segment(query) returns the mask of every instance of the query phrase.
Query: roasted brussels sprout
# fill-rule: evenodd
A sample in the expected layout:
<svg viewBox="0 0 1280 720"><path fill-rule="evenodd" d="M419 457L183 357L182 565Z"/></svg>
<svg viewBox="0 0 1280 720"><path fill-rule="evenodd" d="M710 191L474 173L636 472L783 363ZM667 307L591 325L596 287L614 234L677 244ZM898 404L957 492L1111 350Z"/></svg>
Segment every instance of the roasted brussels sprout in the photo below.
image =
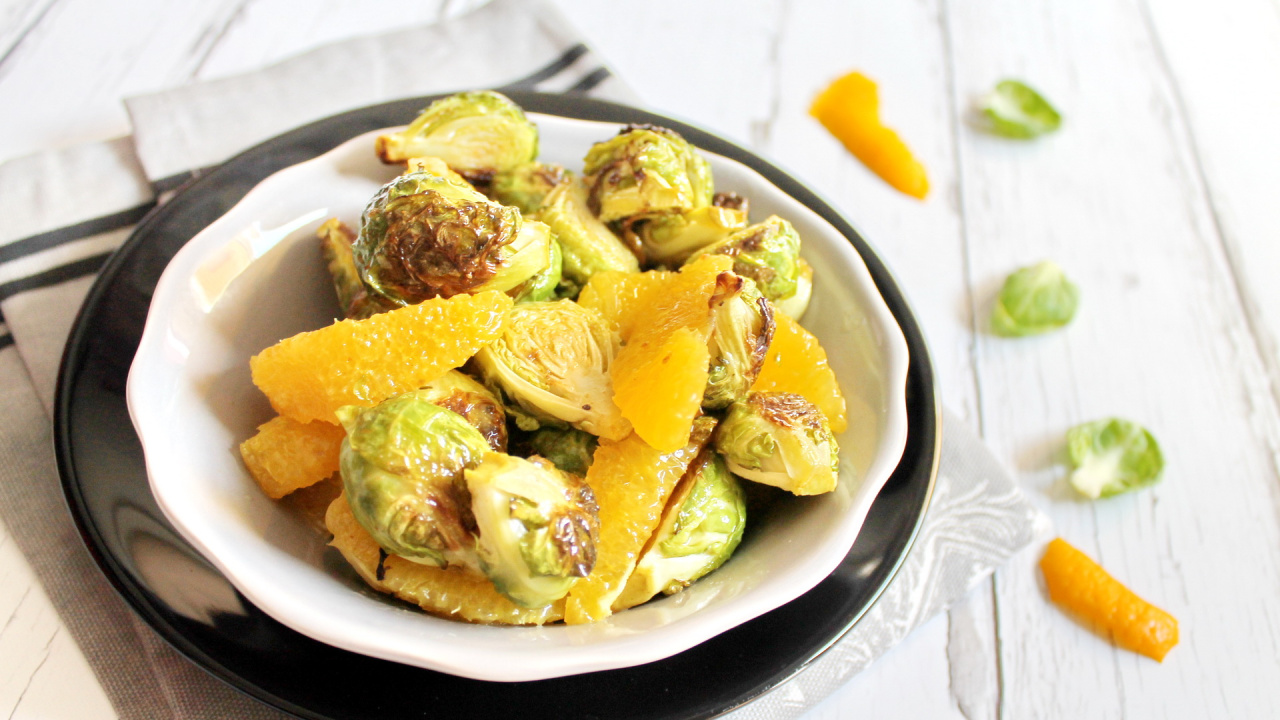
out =
<svg viewBox="0 0 1280 720"><path fill-rule="evenodd" d="M696 150L678 134L668 129L649 125L630 125L611 139L593 145L584 159L591 209L603 222L611 222L643 215L684 212L711 204L713 188L710 166Z"/></svg>
<svg viewBox="0 0 1280 720"><path fill-rule="evenodd" d="M357 236L351 228L334 217L324 223L316 233L321 242L322 253L333 281L339 304L344 317L359 319L390 309L396 306L371 293L361 279L353 257L352 245Z"/></svg>
<svg viewBox="0 0 1280 720"><path fill-rule="evenodd" d="M484 436L460 415L429 402L430 391L414 391L391 398L372 408L344 406L336 412L347 433L340 454L340 470L347 498L357 520L386 552L425 564L443 567L452 564L474 564L474 525L463 477L464 469L478 465L490 448Z"/></svg>
<svg viewBox="0 0 1280 720"><path fill-rule="evenodd" d="M762 369L775 329L773 310L757 289L753 281L729 272L719 274L710 302L712 321L708 345L711 359L707 384L702 403L703 408L710 410L722 409L745 397Z"/></svg>
<svg viewBox="0 0 1280 720"><path fill-rule="evenodd" d="M496 174L488 186L488 195L497 202L516 207L525 215L532 215L541 207L546 196L554 187L570 178L570 174L561 165L539 163L535 162L519 166Z"/></svg>
<svg viewBox="0 0 1280 720"><path fill-rule="evenodd" d="M596 272L611 270L625 272L639 272L639 264L635 256L612 231L589 211L586 190L581 180L568 179L555 187L546 197L537 217L552 229L563 253L563 277L580 288Z"/></svg>
<svg viewBox="0 0 1280 720"><path fill-rule="evenodd" d="M671 266L678 265L695 252L723 240L731 232L746 227L747 215L745 211L732 208L711 205L684 212L646 217L635 223L627 223L623 233L634 237L633 243L641 246L648 262Z"/></svg>
<svg viewBox="0 0 1280 720"><path fill-rule="evenodd" d="M487 290L511 291L549 266L551 259L551 233L543 223L523 220L518 210L490 201L474 189L426 171L404 174L383 187L364 210L360 235L353 248L354 259L366 287L396 305L414 304L426 299Z"/></svg>
<svg viewBox="0 0 1280 720"><path fill-rule="evenodd" d="M798 260L799 270L796 280L796 290L792 295L772 301L775 310L797 321L803 316L811 298L813 286L813 268L802 258Z"/></svg>
<svg viewBox="0 0 1280 720"><path fill-rule="evenodd" d="M452 370L416 392L418 397L458 414L481 433L493 451L506 452L508 439L505 413L500 399L486 386L457 370Z"/></svg>
<svg viewBox="0 0 1280 720"><path fill-rule="evenodd" d="M669 499L660 524L651 537L623 592L615 603L615 609L636 606L660 592L670 596L721 566L730 556L741 541L746 521L746 500L740 485L717 453L707 447L694 460Z"/></svg>
<svg viewBox="0 0 1280 720"><path fill-rule="evenodd" d="M733 404L715 431L715 447L724 457L731 472L746 479L780 488L798 495L811 495L829 492L836 487L838 472L838 446L825 416L816 406L798 394L753 392L744 400Z"/></svg>
<svg viewBox="0 0 1280 720"><path fill-rule="evenodd" d="M722 240L693 254L686 263L707 254L723 254L734 258L734 272L755 281L761 293L772 302L785 301L796 296L802 272L799 255L801 240L791 223L777 216L771 216L764 221L733 232Z"/></svg>
<svg viewBox="0 0 1280 720"><path fill-rule="evenodd" d="M477 550L480 568L503 595L522 607L540 607L563 597L578 578L587 576L594 565L599 524L595 498L589 486L578 476L564 473L542 457L526 459L490 452L478 466L464 471L478 532Z"/></svg>
<svg viewBox="0 0 1280 720"><path fill-rule="evenodd" d="M440 158L454 170L474 183L486 183L496 174L534 161L538 153L538 131L517 105L501 94L490 91L463 92L433 102L403 131L378 137L375 146L378 155L385 163L399 163L415 157L428 156Z"/></svg>
<svg viewBox="0 0 1280 720"><path fill-rule="evenodd" d="M561 425L565 423L602 437L621 439L629 432L630 426L613 402L609 371L613 358L614 340L606 322L594 311L567 300L518 304L511 309L503 335L477 353L473 361L487 384L500 389L517 407L507 407L522 430L534 430L541 424Z"/></svg>
<svg viewBox="0 0 1280 720"><path fill-rule="evenodd" d="M524 433L512 441L519 448L517 453L524 456L537 455L550 461L562 471L576 475L585 476L592 463L593 457L598 444L595 435L569 427L543 427L531 433Z"/></svg>

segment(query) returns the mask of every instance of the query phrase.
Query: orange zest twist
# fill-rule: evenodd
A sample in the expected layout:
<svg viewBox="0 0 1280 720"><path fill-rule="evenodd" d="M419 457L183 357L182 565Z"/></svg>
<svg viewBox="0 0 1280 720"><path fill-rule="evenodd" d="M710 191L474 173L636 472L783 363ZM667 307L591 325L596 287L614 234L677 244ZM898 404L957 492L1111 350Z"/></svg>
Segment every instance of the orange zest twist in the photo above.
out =
<svg viewBox="0 0 1280 720"><path fill-rule="evenodd" d="M1161 661L1178 642L1178 621L1168 613L1143 600L1110 575L1091 559L1061 538L1052 540L1040 562L1051 599L1061 607L1106 633L1116 645Z"/></svg>
<svg viewBox="0 0 1280 720"><path fill-rule="evenodd" d="M876 83L860 73L851 72L830 84L812 103L809 112L861 162L895 189L918 199L924 199L928 191L928 181L924 167L915 158L896 132L882 124L879 114L879 101Z"/></svg>

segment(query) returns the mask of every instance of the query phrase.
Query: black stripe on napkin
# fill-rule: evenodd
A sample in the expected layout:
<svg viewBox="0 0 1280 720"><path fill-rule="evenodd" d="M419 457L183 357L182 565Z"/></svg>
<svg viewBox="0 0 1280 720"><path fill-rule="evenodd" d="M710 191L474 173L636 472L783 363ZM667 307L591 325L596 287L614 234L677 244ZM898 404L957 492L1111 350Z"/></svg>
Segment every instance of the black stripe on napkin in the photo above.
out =
<svg viewBox="0 0 1280 720"><path fill-rule="evenodd" d="M74 241L137 224L147 212L156 205L153 201L115 213L34 235L0 246L0 263L4 263Z"/></svg>
<svg viewBox="0 0 1280 720"><path fill-rule="evenodd" d="M586 93L593 89L612 75L608 68L602 66L597 68L575 84L564 91L567 94L581 94Z"/></svg>
<svg viewBox="0 0 1280 720"><path fill-rule="evenodd" d="M0 285L0 302L21 293L50 286L96 273L103 266L111 251L94 255L32 275L16 279Z"/></svg>
<svg viewBox="0 0 1280 720"><path fill-rule="evenodd" d="M570 48L557 59L544 67L525 77L505 85L502 89L527 89L556 75L571 65L588 52L588 48L580 43Z"/></svg>
<svg viewBox="0 0 1280 720"><path fill-rule="evenodd" d="M0 336L0 350L4 350L3 349L13 345L15 341L12 335L7 333Z"/></svg>

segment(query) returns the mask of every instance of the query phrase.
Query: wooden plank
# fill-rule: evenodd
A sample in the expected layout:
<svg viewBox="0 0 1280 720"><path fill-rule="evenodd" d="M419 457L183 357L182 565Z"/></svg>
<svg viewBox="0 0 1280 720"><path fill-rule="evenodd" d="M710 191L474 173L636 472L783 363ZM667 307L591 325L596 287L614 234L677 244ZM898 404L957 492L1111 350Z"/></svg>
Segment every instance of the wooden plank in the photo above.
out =
<svg viewBox="0 0 1280 720"><path fill-rule="evenodd" d="M0 76L4 73L8 58L15 48L40 21L56 0L3 0L0 4Z"/></svg>
<svg viewBox="0 0 1280 720"><path fill-rule="evenodd" d="M948 4L959 100L978 94L1006 75L1028 79L1058 103L1067 118L1060 134L1032 143L1011 142L969 131L961 133L962 193L973 285L986 305L1008 271L1047 257L1060 262L1083 288L1082 312L1068 331L1041 338L1014 341L984 336L977 341L984 424L998 454L1013 460L1031 494L1053 516L1058 533L1087 552L1133 588L1180 619L1183 642L1162 665L1111 647L1047 604L1033 553L1018 558L996 578L1004 717L1265 716L1269 689L1279 680L1274 599L1280 589L1280 525L1277 521L1277 410L1200 183L1177 101L1136 2L1005 2ZM1164 446L1169 466L1162 486L1095 504L1077 499L1065 485L1060 459L1064 431L1075 423L1109 415L1127 416L1150 426ZM1248 569L1234 559L1248 555Z"/></svg>

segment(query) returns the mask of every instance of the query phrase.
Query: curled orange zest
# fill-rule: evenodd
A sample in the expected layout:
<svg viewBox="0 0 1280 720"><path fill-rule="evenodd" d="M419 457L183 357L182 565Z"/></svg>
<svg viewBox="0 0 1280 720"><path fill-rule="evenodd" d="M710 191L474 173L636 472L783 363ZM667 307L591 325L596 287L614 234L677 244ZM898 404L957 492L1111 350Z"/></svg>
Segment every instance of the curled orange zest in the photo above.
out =
<svg viewBox="0 0 1280 720"><path fill-rule="evenodd" d="M1178 625L1174 617L1137 596L1076 548L1059 538L1051 541L1040 563L1051 599L1057 604L1107 634L1116 645L1161 661L1178 642Z"/></svg>
<svg viewBox="0 0 1280 720"><path fill-rule="evenodd" d="M809 112L860 161L894 188L917 199L923 199L928 193L928 181L924 167L918 162L895 131L883 125L879 116L879 102L877 88L874 82L859 72L851 72L830 84L812 103Z"/></svg>

